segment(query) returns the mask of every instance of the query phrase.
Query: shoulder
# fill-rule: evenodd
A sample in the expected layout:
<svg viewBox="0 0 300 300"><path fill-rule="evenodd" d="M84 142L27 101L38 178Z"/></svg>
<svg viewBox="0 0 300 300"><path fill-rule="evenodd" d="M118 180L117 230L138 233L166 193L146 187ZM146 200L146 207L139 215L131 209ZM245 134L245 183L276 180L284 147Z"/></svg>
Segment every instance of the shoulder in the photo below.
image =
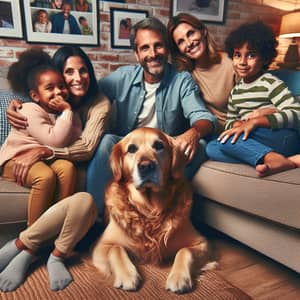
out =
<svg viewBox="0 0 300 300"><path fill-rule="evenodd" d="M281 84L283 83L283 81L279 79L279 78L272 74L268 72L265 73L261 76L258 78L258 82L259 81L267 85L274 86L274 85L278 86L276 85Z"/></svg>
<svg viewBox="0 0 300 300"><path fill-rule="evenodd" d="M22 114L26 114L28 116L36 116L38 115L43 116L47 116L48 114L41 106L33 102L29 102L22 104L22 108L19 110Z"/></svg>

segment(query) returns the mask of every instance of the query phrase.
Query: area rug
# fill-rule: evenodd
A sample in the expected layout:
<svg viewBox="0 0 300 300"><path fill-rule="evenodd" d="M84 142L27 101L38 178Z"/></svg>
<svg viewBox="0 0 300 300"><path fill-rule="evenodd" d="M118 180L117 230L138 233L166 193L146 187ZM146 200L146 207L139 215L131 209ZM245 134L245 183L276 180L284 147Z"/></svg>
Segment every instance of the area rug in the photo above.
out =
<svg viewBox="0 0 300 300"><path fill-rule="evenodd" d="M185 294L179 295L169 292L164 289L165 282L169 271L169 267L162 268L150 265L139 266L139 270L144 280L143 284L137 292L127 292L122 290L116 289L101 281L96 269L92 264L88 257L82 258L75 254L68 262L68 267L74 279L70 285L62 291L58 292L50 291L47 272L44 261L34 267L24 284L15 291L6 293L0 292L0 299L3 300L97 300L165 300L173 299L188 300L250 300L252 298L239 289L228 282L214 271L207 271L200 276L193 291Z"/></svg>

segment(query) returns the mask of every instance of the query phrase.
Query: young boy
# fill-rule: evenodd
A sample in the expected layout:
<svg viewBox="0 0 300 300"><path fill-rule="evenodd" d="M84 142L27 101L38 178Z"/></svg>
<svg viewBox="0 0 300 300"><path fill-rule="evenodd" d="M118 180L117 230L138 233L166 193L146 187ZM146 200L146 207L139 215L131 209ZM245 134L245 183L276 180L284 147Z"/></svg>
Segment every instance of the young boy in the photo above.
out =
<svg viewBox="0 0 300 300"><path fill-rule="evenodd" d="M258 22L243 24L228 36L225 43L226 50L233 63L234 69L240 80L231 92L228 103L228 110L225 131L221 133L218 139L208 143L206 151L208 156L212 159L227 162L243 162L256 167L257 176L261 177L297 167L292 158L286 158L299 152L300 143L298 133L298 125L300 117L300 104L294 98L286 86L284 82L266 71L268 67L277 54L276 49L277 44L274 33L267 25L259 21Z"/></svg>

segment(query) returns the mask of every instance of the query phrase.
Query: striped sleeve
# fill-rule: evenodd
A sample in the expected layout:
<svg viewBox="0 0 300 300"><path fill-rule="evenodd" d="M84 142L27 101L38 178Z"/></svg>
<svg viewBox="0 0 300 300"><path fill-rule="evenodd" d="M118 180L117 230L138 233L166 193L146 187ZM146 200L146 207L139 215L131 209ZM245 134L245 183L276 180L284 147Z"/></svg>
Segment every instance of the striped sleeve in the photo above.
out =
<svg viewBox="0 0 300 300"><path fill-rule="evenodd" d="M276 128L290 128L299 129L300 113L300 103L293 96L289 90L284 82L276 78L276 80L271 83L269 96L270 100L274 105L277 108L278 112L267 116L271 128L275 129Z"/></svg>
<svg viewBox="0 0 300 300"><path fill-rule="evenodd" d="M236 106L233 105L232 99L232 92L229 97L227 108L227 115L225 125L225 130L226 130L232 127L234 122L239 119L238 111L236 107ZM235 90L231 91L233 92Z"/></svg>

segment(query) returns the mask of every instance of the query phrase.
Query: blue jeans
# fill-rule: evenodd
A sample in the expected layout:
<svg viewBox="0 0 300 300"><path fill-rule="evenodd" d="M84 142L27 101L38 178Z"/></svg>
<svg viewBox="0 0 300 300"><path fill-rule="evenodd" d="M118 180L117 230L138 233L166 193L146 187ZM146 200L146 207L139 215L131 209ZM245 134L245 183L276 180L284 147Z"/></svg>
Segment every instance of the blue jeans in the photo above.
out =
<svg viewBox="0 0 300 300"><path fill-rule="evenodd" d="M109 163L109 158L113 147L116 143L122 139L122 137L117 135L109 134L105 134L100 142L98 147L94 154L92 159L89 163L87 170L86 183L86 191L90 193L93 197L96 203L100 216L103 216L104 204L104 197L105 189L107 185L112 179L112 172ZM192 161L188 164L185 170L185 175L190 181L198 169L201 163L206 159L204 153L204 147L202 146L200 140L200 144L197 152L194 156Z"/></svg>
<svg viewBox="0 0 300 300"><path fill-rule="evenodd" d="M281 154L286 157L299 153L300 149L300 139L297 131L293 129L278 129L274 130L266 128L258 128L249 135L247 140L242 140L243 136L242 134L234 144L231 143L232 138L229 138L226 143L223 144L214 139L207 144L206 153L210 159L224 162L235 163L239 163L243 162L252 166L256 166L268 152L276 152Z"/></svg>

